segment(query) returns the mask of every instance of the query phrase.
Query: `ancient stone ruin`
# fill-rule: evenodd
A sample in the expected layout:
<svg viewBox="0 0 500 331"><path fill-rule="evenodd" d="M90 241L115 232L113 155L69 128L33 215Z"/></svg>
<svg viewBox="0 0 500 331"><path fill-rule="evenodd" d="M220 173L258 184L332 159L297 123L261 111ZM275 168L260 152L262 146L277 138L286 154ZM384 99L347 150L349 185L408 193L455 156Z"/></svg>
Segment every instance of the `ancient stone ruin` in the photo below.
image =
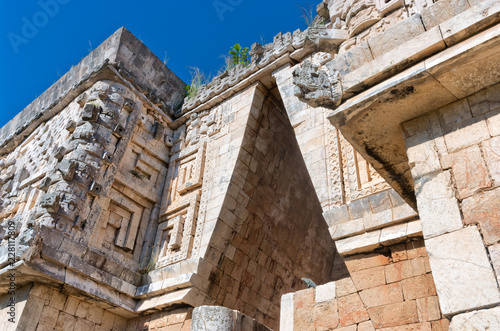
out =
<svg viewBox="0 0 500 331"><path fill-rule="evenodd" d="M270 45L253 44L249 66L239 65L201 87L195 97L185 98L185 84L125 28L121 28L0 130L0 265L1 309L0 330L184 330L341 330L345 331L394 330L500 330L500 16L500 1L491 0L327 0L318 5L318 16L308 30L277 35ZM305 277L317 284L307 288Z"/></svg>

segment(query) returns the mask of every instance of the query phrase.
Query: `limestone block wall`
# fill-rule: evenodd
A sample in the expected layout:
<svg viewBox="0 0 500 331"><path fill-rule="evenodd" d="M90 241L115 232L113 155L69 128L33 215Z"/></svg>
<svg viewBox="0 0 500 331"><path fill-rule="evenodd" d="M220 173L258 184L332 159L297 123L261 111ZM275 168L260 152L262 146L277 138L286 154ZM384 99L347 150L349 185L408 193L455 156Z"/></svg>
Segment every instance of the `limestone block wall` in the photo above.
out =
<svg viewBox="0 0 500 331"><path fill-rule="evenodd" d="M330 234L335 241L338 252L342 255L366 252L398 242L403 242L409 237L422 236L417 212L402 199L377 172L352 146L334 126L326 118L330 110L320 107L314 108L298 99L294 94L293 73L299 66L286 65L273 73L278 88L295 133L299 146L317 195L321 203ZM319 53L308 58L322 64L332 56L327 53ZM337 59L348 55L340 50ZM338 59L337 69L346 64ZM352 56L345 58L353 62ZM349 68L354 69L356 64Z"/></svg>
<svg viewBox="0 0 500 331"><path fill-rule="evenodd" d="M386 331L407 330L448 330L448 320L442 316L432 274L423 240L417 239L366 254L357 254L346 257L344 269L335 281L320 286L284 295L282 299L281 322L281 330L346 330L359 331L382 330Z"/></svg>
<svg viewBox="0 0 500 331"><path fill-rule="evenodd" d="M425 240L441 306L444 315L451 317L465 311L475 310L500 304L500 293L498 287L499 273L498 244L500 240L498 211L499 193L498 135L500 134L500 85L496 84L409 122L404 123L403 128L412 175L415 181L415 192ZM452 319L451 329L458 330L465 317L459 315ZM490 315L496 316L495 310L482 312L486 321ZM494 329L499 324L489 324Z"/></svg>
<svg viewBox="0 0 500 331"><path fill-rule="evenodd" d="M244 118L237 113L234 121L229 124L229 136L221 138L222 144L215 142L209 149L215 154L214 177L218 179L212 185L211 197L208 203L202 246L207 263L209 286L206 293L214 299L214 303L238 310L270 328L278 328L280 298L282 294L302 287L301 277L311 277L320 283L330 280L335 249L322 216L322 211L309 178L291 127L279 101L273 99L263 87L250 89L250 94L238 96L239 104L250 106ZM291 246L289 242L301 242L301 249Z"/></svg>
<svg viewBox="0 0 500 331"><path fill-rule="evenodd" d="M31 285L22 289L19 293L26 293L25 299L19 301L23 305L16 305L16 315L19 319L18 323L12 323L8 322L2 324L2 330L83 330L121 331L127 329L127 321L126 319L96 305L92 302L87 301L84 297L77 295L66 295L59 290L54 288L42 285ZM5 294L2 298L9 297ZM5 306L2 302L2 308Z"/></svg>

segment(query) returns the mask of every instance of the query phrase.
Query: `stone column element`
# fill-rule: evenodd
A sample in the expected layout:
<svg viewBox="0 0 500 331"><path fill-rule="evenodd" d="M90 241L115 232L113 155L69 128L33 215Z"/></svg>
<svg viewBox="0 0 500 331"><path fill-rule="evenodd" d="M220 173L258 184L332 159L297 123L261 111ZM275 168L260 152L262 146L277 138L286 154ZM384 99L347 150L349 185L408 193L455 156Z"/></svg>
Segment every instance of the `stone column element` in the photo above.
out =
<svg viewBox="0 0 500 331"><path fill-rule="evenodd" d="M202 306L194 309L191 325L191 331L265 331L269 329L255 320L241 313L241 312L218 306Z"/></svg>

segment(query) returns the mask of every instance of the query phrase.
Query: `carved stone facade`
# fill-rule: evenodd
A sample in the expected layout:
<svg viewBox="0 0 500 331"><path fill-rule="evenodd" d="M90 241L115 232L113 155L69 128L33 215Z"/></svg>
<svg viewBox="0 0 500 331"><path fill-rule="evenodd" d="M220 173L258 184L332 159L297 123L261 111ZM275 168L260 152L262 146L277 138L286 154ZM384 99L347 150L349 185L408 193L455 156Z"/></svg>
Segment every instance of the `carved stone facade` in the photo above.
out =
<svg viewBox="0 0 500 331"><path fill-rule="evenodd" d="M303 31L277 34L270 45L253 44L250 64L226 71L182 103L185 84L126 29L120 29L3 128L0 132L0 309L5 316L16 309L14 321L0 320L1 330L321 330L450 330L498 328L500 253L497 209L499 109L499 6L495 1L428 0L331 0L320 3L314 25ZM320 286L307 290L301 278L309 278Z"/></svg>

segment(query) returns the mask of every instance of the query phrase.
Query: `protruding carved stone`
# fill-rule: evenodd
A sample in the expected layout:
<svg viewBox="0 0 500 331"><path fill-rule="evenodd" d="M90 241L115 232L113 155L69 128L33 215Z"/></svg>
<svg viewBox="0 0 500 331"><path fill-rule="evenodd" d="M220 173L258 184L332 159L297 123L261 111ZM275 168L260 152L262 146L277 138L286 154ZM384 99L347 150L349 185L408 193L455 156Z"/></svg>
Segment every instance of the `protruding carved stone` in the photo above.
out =
<svg viewBox="0 0 500 331"><path fill-rule="evenodd" d="M83 121L96 122L98 117L99 112L101 109L100 107L94 104L86 104L83 109L82 113L82 117L81 117Z"/></svg>
<svg viewBox="0 0 500 331"><path fill-rule="evenodd" d="M120 124L119 124L114 128L113 133L115 136L120 137L125 133L125 128Z"/></svg>
<svg viewBox="0 0 500 331"><path fill-rule="evenodd" d="M58 194L56 193L48 193L41 197L40 204L41 207L46 209L48 213L57 213L60 207L60 198Z"/></svg>
<svg viewBox="0 0 500 331"><path fill-rule="evenodd" d="M54 152L54 156L58 161L62 161L66 152L66 148L62 146L59 146Z"/></svg>
<svg viewBox="0 0 500 331"><path fill-rule="evenodd" d="M76 101L76 103L78 103L82 108L85 104L87 99L87 94L85 93L80 94L77 98Z"/></svg>
<svg viewBox="0 0 500 331"><path fill-rule="evenodd" d="M337 77L329 77L325 71L321 70L309 60L306 60L301 67L297 68L293 74L293 81L295 86L294 93L301 101L305 102L314 107L325 107L333 109L339 106L342 100L342 87L340 82Z"/></svg>
<svg viewBox="0 0 500 331"><path fill-rule="evenodd" d="M47 191L52 182L52 178L48 176L42 180L40 184L39 189L43 191Z"/></svg>
<svg viewBox="0 0 500 331"><path fill-rule="evenodd" d="M95 196L101 195L100 194L102 190L102 186L99 184L95 182L92 182L89 188L89 189L88 193Z"/></svg>
<svg viewBox="0 0 500 331"><path fill-rule="evenodd" d="M249 54L251 57L251 61L252 63L256 63L264 53L265 51L264 47L259 43L254 43L251 48L249 52Z"/></svg>
<svg viewBox="0 0 500 331"><path fill-rule="evenodd" d="M76 127L76 122L72 120L70 120L67 124L65 128L68 132L73 133L75 131Z"/></svg>
<svg viewBox="0 0 500 331"><path fill-rule="evenodd" d="M105 152L102 157L103 162L107 164L111 164L113 161L113 155L111 153L107 152Z"/></svg>
<svg viewBox="0 0 500 331"><path fill-rule="evenodd" d="M64 180L68 181L72 180L75 174L78 164L76 161L72 160L63 160L58 166L58 170L62 173Z"/></svg>
<svg viewBox="0 0 500 331"><path fill-rule="evenodd" d="M135 102L132 100L126 98L124 103L123 108L127 111L133 111L135 108Z"/></svg>
<svg viewBox="0 0 500 331"><path fill-rule="evenodd" d="M173 223L173 227L171 231L170 239L168 243L168 249L172 249L171 250L180 248L182 244L182 236L184 228L184 222L185 220L184 215L180 215L171 221Z"/></svg>

